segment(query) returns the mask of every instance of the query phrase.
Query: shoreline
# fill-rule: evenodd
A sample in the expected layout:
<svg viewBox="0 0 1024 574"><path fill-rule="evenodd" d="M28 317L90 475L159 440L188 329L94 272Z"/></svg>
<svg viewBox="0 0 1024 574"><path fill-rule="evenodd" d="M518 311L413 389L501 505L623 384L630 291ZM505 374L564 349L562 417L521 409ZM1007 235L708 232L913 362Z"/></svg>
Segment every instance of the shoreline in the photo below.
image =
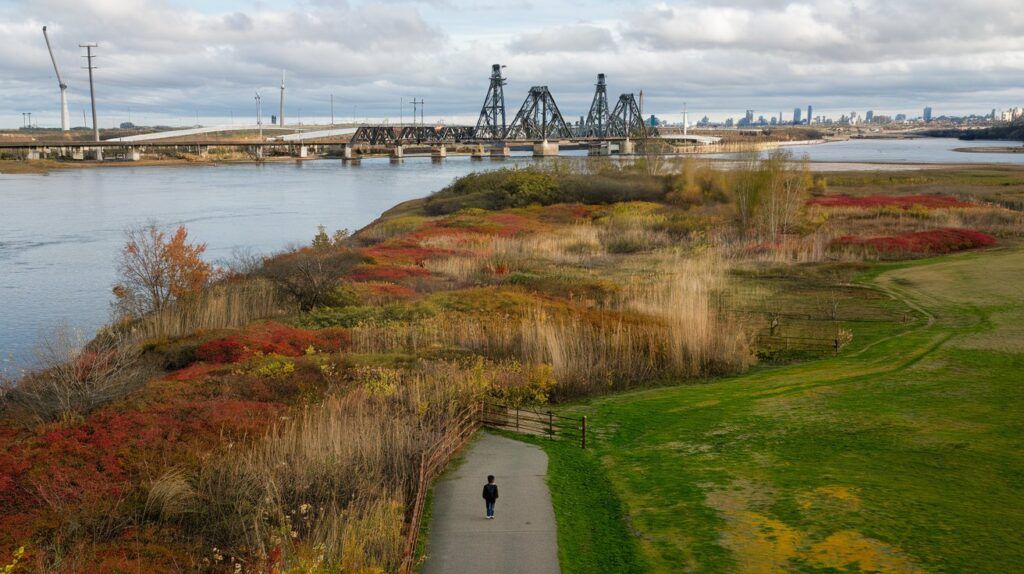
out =
<svg viewBox="0 0 1024 574"><path fill-rule="evenodd" d="M994 153L1017 154L1024 153L1024 145L1020 146L990 146L968 147L954 148L952 151L964 153Z"/></svg>

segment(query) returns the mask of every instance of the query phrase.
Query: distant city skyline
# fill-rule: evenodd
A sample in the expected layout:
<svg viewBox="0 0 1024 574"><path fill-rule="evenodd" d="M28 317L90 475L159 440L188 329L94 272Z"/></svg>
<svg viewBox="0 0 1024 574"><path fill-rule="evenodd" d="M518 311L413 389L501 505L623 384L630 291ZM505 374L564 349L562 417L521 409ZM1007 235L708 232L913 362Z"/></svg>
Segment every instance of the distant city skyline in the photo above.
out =
<svg viewBox="0 0 1024 574"><path fill-rule="evenodd" d="M930 105L936 116L982 114L1024 105L1024 4L1005 0L903 0L839 3L826 0L752 2L745 0L616 3L591 0L544 4L512 0L496 4L470 0L325 3L294 0L270 4L256 0L7 0L0 4L0 126L19 127L25 112L40 126L59 126L59 92L40 29L47 24L69 87L72 126L82 125L82 109L88 107L88 88L78 43L98 42L96 79L100 126L105 128L129 120L142 124L221 123L255 121L254 92L261 89L268 109L277 105L274 90L283 69L288 72L287 120L329 120L332 94L337 119L397 119L411 114L410 98L425 99L427 120L473 121L483 99L491 63L507 64L507 106L517 108L531 85L548 85L567 118L586 113L597 72L608 74L609 94L645 91L645 110L673 123L682 120L682 102L688 102L691 118L738 119L747 108L770 119L785 110L813 105L817 116L872 110L878 115L918 117ZM928 24L906 25L925 17Z"/></svg>

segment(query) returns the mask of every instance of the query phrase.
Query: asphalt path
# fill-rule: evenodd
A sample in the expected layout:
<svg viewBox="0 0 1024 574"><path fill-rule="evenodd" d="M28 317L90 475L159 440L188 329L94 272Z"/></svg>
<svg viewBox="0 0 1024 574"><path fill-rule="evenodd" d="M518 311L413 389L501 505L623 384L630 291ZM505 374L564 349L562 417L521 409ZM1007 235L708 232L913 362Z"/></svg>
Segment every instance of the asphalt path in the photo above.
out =
<svg viewBox="0 0 1024 574"><path fill-rule="evenodd" d="M556 523L549 490L545 480L547 469L547 455L538 447L488 433L483 433L464 453L462 464L442 477L435 487L423 574L558 574ZM494 520L486 519L482 490L488 474L495 475L499 491Z"/></svg>

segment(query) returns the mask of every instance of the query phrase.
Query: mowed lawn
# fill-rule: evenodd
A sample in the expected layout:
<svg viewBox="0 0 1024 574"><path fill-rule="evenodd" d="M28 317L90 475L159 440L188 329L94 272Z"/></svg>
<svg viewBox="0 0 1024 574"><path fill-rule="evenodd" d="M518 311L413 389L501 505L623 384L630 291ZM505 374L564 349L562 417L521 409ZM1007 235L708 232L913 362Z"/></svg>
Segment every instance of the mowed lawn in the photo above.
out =
<svg viewBox="0 0 1024 574"><path fill-rule="evenodd" d="M608 397L574 408L603 433L591 443L615 494L623 504L628 529L637 537L641 560L651 572L933 572L1004 573L1024 570L1024 250L1000 250L879 267L865 280L895 295L918 319L860 332L848 351L835 358L779 368L765 368L737 378Z"/></svg>

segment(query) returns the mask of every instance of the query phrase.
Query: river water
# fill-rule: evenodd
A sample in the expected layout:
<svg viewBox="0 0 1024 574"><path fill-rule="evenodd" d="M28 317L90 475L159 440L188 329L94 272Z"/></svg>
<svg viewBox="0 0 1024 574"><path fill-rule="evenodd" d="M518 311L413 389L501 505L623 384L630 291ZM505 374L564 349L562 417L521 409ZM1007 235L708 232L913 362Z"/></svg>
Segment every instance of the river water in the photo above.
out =
<svg viewBox="0 0 1024 574"><path fill-rule="evenodd" d="M207 258L212 261L228 258L236 246L270 254L292 243L308 243L320 223L332 230L339 228L360 229L396 203L430 194L465 173L534 161L521 155L505 162L454 157L437 164L426 158L408 158L397 166L384 159L369 159L356 166L336 160L279 163L153 167L118 167L58 170L46 175L0 175L0 357L12 369L31 364L31 349L39 339L63 323L89 334L108 320L116 258L123 241L123 228L153 220L164 225L187 225L191 239L208 243ZM806 154L814 161L903 162L1024 163L1024 155L957 153L952 148L976 145L1010 145L1005 142L962 142L954 140L859 140L793 148L797 156Z"/></svg>

